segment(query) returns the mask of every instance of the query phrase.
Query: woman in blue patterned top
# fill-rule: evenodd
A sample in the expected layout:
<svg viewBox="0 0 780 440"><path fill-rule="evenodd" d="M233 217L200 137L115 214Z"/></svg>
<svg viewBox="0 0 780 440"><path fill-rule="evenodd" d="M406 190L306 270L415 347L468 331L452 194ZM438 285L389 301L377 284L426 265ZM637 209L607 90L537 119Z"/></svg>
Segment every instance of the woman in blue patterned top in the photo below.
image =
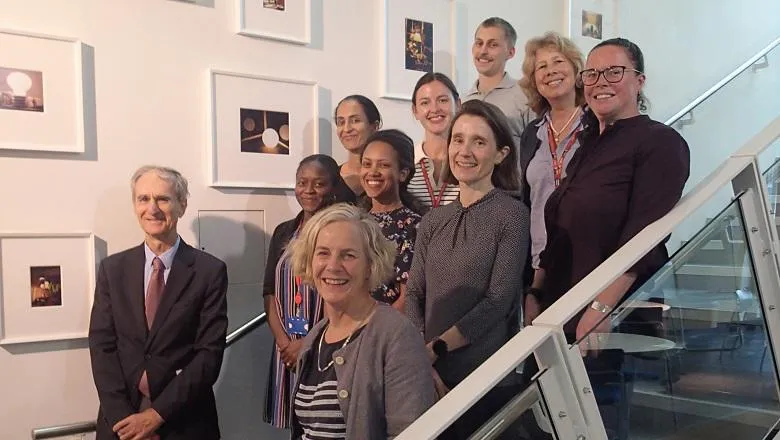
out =
<svg viewBox="0 0 780 440"><path fill-rule="evenodd" d="M369 213L377 220L386 238L396 244L397 250L393 279L388 280L372 293L375 299L391 304L402 313L405 309L406 283L411 266L417 225L421 219L416 203L409 193L407 187L414 173L414 145L412 139L400 130L391 129L378 131L368 139L361 156L361 183L370 202Z"/></svg>
<svg viewBox="0 0 780 440"><path fill-rule="evenodd" d="M264 418L267 423L279 428L289 428L290 399L296 378L293 369L301 349L303 337L323 316L322 300L314 289L303 283L293 275L287 244L294 238L313 215L323 208L338 202L355 202L355 196L340 176L338 166L334 159L326 155L316 154L304 158L299 165L296 174L295 196L302 210L295 218L280 224L275 229L271 239L265 273L263 293L270 328L275 340L275 346L272 355Z"/></svg>

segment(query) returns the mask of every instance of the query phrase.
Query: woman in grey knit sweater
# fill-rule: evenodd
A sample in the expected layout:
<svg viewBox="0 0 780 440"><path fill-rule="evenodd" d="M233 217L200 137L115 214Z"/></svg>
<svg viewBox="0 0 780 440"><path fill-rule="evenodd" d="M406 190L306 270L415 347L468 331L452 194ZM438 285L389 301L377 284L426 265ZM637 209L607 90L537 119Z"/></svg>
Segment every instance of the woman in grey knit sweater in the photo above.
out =
<svg viewBox="0 0 780 440"><path fill-rule="evenodd" d="M520 200L516 149L504 115L496 106L479 101L466 102L453 122L449 137L448 155L452 182L460 186L459 200L428 212L419 225L414 258L407 288L407 315L424 336L433 365L434 377L441 395L459 383L507 341L516 329L525 263L528 254L530 221L528 209ZM455 422L439 439L467 438L517 392L519 379L514 374L507 377Z"/></svg>

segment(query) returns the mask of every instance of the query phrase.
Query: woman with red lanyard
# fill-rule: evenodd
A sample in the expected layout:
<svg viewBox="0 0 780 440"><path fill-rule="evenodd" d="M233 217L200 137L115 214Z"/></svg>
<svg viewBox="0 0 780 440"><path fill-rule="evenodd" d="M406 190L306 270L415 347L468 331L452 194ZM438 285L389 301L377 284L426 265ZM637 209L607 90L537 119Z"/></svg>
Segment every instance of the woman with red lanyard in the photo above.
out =
<svg viewBox="0 0 780 440"><path fill-rule="evenodd" d="M412 97L412 113L424 128L424 141L414 149L416 163L413 176L408 186L408 191L417 201L419 206L424 212L436 207L447 204L458 199L459 192L458 185L448 184L446 177L448 167L447 163L448 133L453 117L460 108L461 103L457 89L452 80L442 73L434 72L423 74L415 86Z"/></svg>
<svg viewBox="0 0 780 440"><path fill-rule="evenodd" d="M521 138L520 161L523 180L524 201L531 210L531 270L527 271L532 277L526 281L530 286L525 290L524 309L524 321L527 325L540 313L537 291L543 282L543 271L539 270L540 254L546 245L547 237L544 220L544 209L548 198L566 175L566 168L579 146L578 135L582 128L584 95L582 86L577 84L576 76L583 66L583 55L572 41L553 32L549 32L540 37L531 39L526 43L522 78L519 83L528 98L528 106L540 117L528 125Z"/></svg>
<svg viewBox="0 0 780 440"><path fill-rule="evenodd" d="M343 202L355 203L354 194L341 177L338 164L329 155L315 154L305 158L300 162L296 174L295 196L302 210L295 218L277 225L272 235L266 265L263 292L265 309L268 315L269 326L275 340L275 346L272 352L266 398L264 421L278 428L289 428L291 401L295 380L294 369L304 336L323 316L322 300L314 289L302 283L299 277L293 276L290 258L286 248L289 242L296 237L307 221L318 211L334 203Z"/></svg>

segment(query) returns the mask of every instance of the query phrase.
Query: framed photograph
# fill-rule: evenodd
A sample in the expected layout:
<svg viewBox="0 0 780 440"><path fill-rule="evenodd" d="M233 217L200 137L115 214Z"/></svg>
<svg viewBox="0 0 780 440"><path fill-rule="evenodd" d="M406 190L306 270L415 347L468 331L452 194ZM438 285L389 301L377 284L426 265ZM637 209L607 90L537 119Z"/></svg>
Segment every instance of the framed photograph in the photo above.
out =
<svg viewBox="0 0 780 440"><path fill-rule="evenodd" d="M581 24L582 22L581 36L588 37L598 40L602 40L603 24L603 18L602 14L595 12L584 10L582 10L582 17Z"/></svg>
<svg viewBox="0 0 780 440"><path fill-rule="evenodd" d="M618 35L615 19L617 6L615 0L568 0L568 14L567 21L568 35L586 55L596 45L606 39L612 38Z"/></svg>
<svg viewBox="0 0 780 440"><path fill-rule="evenodd" d="M210 186L218 187L294 189L295 185L295 174L298 164L304 157L318 152L318 91L316 82L281 79L221 71L210 70L210 123L209 166Z"/></svg>
<svg viewBox="0 0 780 440"><path fill-rule="evenodd" d="M82 43L75 39L27 33L19 31L0 29L0 134L0 149L82 153L85 149L84 139L83 76Z"/></svg>
<svg viewBox="0 0 780 440"><path fill-rule="evenodd" d="M32 233L0 233L0 344L12 344L83 338L87 337L91 307L95 287L96 267L95 236L87 232L50 234Z"/></svg>
<svg viewBox="0 0 780 440"><path fill-rule="evenodd" d="M238 33L242 35L264 38L305 45L310 44L311 40L311 0L236 0L238 15Z"/></svg>
<svg viewBox="0 0 780 440"><path fill-rule="evenodd" d="M381 97L393 99L410 100L415 83L425 73L435 71L445 73L455 82L453 24L453 5L451 0L427 0L423 2L412 0L383 0L383 14L381 14L382 44L381 50L382 80Z"/></svg>

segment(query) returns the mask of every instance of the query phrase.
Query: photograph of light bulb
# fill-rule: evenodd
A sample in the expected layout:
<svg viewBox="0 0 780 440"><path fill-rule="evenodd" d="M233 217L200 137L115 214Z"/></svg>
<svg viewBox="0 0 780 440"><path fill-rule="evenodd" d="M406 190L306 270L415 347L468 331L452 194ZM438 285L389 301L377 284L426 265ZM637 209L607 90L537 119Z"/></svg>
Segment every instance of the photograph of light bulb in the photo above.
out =
<svg viewBox="0 0 780 440"><path fill-rule="evenodd" d="M43 76L42 72L15 68L3 67L0 66L0 109L29 111L40 112L44 112Z"/></svg>
<svg viewBox="0 0 780 440"><path fill-rule="evenodd" d="M241 151L249 153L259 153L289 155L290 149L289 113L263 110L240 108L241 137Z"/></svg>

